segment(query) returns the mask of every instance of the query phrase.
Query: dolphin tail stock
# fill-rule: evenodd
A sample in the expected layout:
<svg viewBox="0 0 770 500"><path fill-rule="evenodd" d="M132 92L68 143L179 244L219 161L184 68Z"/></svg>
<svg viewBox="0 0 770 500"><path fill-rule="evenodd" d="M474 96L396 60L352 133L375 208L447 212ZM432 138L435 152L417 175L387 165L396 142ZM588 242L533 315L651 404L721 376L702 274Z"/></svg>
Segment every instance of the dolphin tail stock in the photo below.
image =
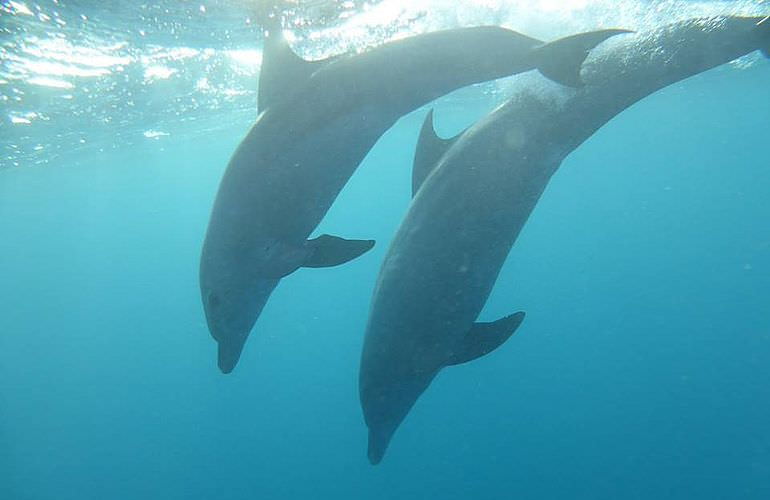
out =
<svg viewBox="0 0 770 500"><path fill-rule="evenodd" d="M477 359L491 352L501 346L515 332L522 322L525 316L525 312L518 312L489 323L474 323L470 330L461 341L450 358L446 361L445 366L461 364Z"/></svg>
<svg viewBox="0 0 770 500"><path fill-rule="evenodd" d="M620 29L607 29L582 33L561 38L534 48L535 65L541 74L554 81L563 85L573 87L582 87L583 83L580 76L580 68L591 50L604 41L613 36L631 32L630 30Z"/></svg>
<svg viewBox="0 0 770 500"><path fill-rule="evenodd" d="M415 195L424 181L435 168L443 155L456 141L464 131L449 139L444 139L438 136L435 131L433 118L435 110L431 109L426 116L421 129L416 148L413 162L412 183L412 197Z"/></svg>

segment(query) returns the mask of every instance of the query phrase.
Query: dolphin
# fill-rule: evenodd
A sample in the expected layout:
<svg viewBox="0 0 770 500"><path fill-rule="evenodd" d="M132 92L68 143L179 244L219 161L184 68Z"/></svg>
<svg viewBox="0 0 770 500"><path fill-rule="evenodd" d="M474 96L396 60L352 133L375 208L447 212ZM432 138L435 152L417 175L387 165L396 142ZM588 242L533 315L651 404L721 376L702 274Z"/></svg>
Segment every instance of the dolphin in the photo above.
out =
<svg viewBox="0 0 770 500"><path fill-rule="evenodd" d="M665 86L760 49L770 48L770 23L756 18L721 17L680 22L642 33L621 35L595 48L582 67L580 88L568 88L546 81L522 82L508 101L455 138L442 140L434 133L432 111L426 117L415 154L412 190L417 191L381 266L372 301L362 353L359 380L360 399L368 431L368 458L373 465L380 462L396 429L442 368L474 360L498 348L512 335L525 317L521 311L490 323L475 322L490 293L513 243L562 160L610 119L635 102Z"/></svg>
<svg viewBox="0 0 770 500"><path fill-rule="evenodd" d="M373 247L372 240L350 240L330 235L308 239L361 161L380 136L403 115L444 94L467 85L535 69L552 79L571 85L579 81L578 71L589 49L604 39L604 33L586 33L547 43L500 27L475 27L434 32L387 43L362 53L316 61L304 61L291 50L285 39L274 29L267 32L258 92L260 115L232 156L218 188L202 250L200 265L200 288L209 331L218 343L218 366L224 374L233 371L246 340L273 289L281 279L301 267L332 267L354 259Z"/></svg>

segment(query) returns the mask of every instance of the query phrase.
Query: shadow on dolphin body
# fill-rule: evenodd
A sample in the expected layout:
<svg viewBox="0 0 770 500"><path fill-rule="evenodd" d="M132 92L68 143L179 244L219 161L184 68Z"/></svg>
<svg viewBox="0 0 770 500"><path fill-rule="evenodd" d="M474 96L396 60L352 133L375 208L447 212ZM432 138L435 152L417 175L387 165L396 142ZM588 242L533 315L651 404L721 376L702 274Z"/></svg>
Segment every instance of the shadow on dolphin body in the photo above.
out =
<svg viewBox="0 0 770 500"><path fill-rule="evenodd" d="M234 369L247 338L270 295L281 278L302 267L331 267L352 260L374 246L372 240L350 240L328 235L308 240L342 188L378 138L404 114L462 86L536 69L568 85L579 81L578 71L589 49L608 36L607 32L581 34L546 44L530 37L499 27L475 27L435 32L386 43L363 53L310 62L299 59L276 29L271 30L265 42L259 86L260 115L231 158L218 189L203 246L200 265L201 294L209 330L220 346L219 367L226 374Z"/></svg>
<svg viewBox="0 0 770 500"><path fill-rule="evenodd" d="M650 31L616 37L593 50L583 66L581 78L585 85L578 89L566 88L541 79L522 80L508 101L454 139L440 139L434 132L431 113L427 116L415 153L413 188L416 195L385 257L376 284L362 352L359 385L361 403L369 434L368 460L379 464L393 435L420 395L443 367L475 358L501 345L522 321L514 315L490 324L475 323L516 238L563 159L615 115L656 90L759 49L766 54L770 43L770 22L756 18L720 17L679 22Z"/></svg>

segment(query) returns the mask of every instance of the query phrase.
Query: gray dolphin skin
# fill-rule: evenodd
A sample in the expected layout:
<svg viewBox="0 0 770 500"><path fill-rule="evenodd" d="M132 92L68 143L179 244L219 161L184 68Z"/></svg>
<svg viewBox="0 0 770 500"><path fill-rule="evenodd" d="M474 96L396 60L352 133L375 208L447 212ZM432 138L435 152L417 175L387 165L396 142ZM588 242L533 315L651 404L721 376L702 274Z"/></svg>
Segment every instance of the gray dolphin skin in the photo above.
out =
<svg viewBox="0 0 770 500"><path fill-rule="evenodd" d="M770 24L758 18L722 17L681 22L647 32L617 36L593 50L582 67L581 78L585 85L577 89L563 87L544 80L522 82L507 102L454 139L439 139L434 132L430 113L426 120L415 155L414 187L418 191L384 259L374 292L361 360L359 385L362 408L369 431L368 456L372 465L380 462L393 435L418 398L443 367L473 360L501 346L524 319L520 312L491 323L474 323L489 295L511 247L549 181L565 157L615 115L656 90L759 49L770 48Z"/></svg>
<svg viewBox="0 0 770 500"><path fill-rule="evenodd" d="M218 364L221 371L229 374L237 363L246 340L268 298L280 279L302 267L328 267L342 264L368 251L375 243L370 240L347 240L329 235L307 240L375 141L403 115L444 94L467 85L535 69L568 85L578 80L578 71L589 49L598 42L595 34L577 35L547 44L507 29L495 27L476 27L435 32L387 43L363 53L310 62L299 59L276 29L270 32L265 42L258 97L261 113L233 155L222 178L210 218L200 261L200 288L209 330L218 344Z"/></svg>

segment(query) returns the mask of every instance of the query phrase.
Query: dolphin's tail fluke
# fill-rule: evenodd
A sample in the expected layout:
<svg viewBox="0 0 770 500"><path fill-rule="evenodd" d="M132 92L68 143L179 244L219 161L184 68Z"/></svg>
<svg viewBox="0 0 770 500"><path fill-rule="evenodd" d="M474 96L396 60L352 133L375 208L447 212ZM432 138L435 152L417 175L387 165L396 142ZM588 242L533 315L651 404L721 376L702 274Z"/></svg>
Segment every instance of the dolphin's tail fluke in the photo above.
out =
<svg viewBox="0 0 770 500"><path fill-rule="evenodd" d="M220 341L218 344L218 366L222 373L227 374L233 371L238 362L242 352L244 344L244 341Z"/></svg>
<svg viewBox="0 0 770 500"><path fill-rule="evenodd" d="M577 34L556 40L538 47L534 49L535 55L535 64L538 70L546 77L561 84L572 87L581 87L583 83L580 76L580 69L590 50L609 38L616 35L631 32L624 29L607 29Z"/></svg>

